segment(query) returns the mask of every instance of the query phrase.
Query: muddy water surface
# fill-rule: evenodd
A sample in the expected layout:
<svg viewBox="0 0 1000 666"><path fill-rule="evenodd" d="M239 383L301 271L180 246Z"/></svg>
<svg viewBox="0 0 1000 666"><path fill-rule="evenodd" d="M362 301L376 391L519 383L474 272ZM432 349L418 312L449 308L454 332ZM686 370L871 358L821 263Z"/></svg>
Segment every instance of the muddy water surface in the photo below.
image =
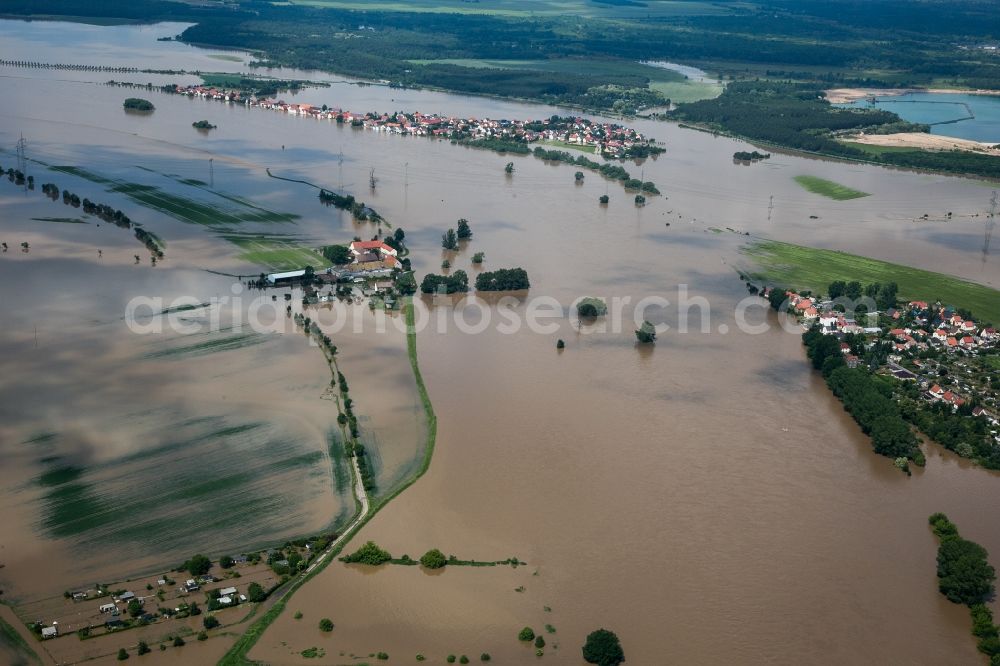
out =
<svg viewBox="0 0 1000 666"><path fill-rule="evenodd" d="M609 332L578 332L562 317L553 332L426 329L418 335L422 367L440 422L431 472L374 518L356 540L375 539L399 556L437 547L463 558L527 560L527 567L446 570L433 576L413 567L365 571L335 563L290 599L303 621L285 613L263 637L251 656L277 663L301 663L300 650L323 645L327 664L385 649L395 658L489 652L511 664L534 658L514 638L521 626L555 625L545 659L576 664L585 633L602 625L620 633L630 663L978 663L965 612L940 598L934 580L935 541L925 526L928 513L945 510L969 537L1000 553L997 477L931 450L927 468L907 479L870 452L868 443L804 363L797 337L774 329L758 336L738 332L733 312L744 293L736 275L744 233L855 252L996 284L1000 271L992 251L983 252L983 217L991 188L974 181L778 155L751 168L731 164L739 143L657 123L639 122L642 131L668 143L668 153L627 169L657 183L665 195L636 210L621 188L589 173L582 187L573 183L573 168L477 151L427 139L393 137L261 111L149 93L158 110L145 118L121 114L122 89L28 77L0 118L0 140L8 152L21 131L46 164L77 164L128 182L154 183L144 168L209 182L207 159L214 158L213 188L298 217L282 227L316 245L375 233L318 204L313 189L267 178L264 170L354 192L404 229L419 273L439 269L439 235L460 216L470 219L476 237L451 263L474 274L471 253L486 251L486 268L525 266L532 278L531 296L551 296L563 308L583 295L678 298L678 284L710 303L708 332L679 332L676 306L648 309L646 318L673 326L652 350L636 348L630 322ZM6 398L4 508L19 539L4 541L5 588L43 587L28 559L44 555L63 578L116 572L87 541L100 530L65 536L45 532L46 503L41 461L23 452L51 419L79 424L91 461L114 461L163 441L182 418L220 418L235 428L260 423L257 441L207 438L187 468L168 457L142 469L147 478L168 469L186 489L200 461L210 460L207 482L275 454L274 438L297 441L287 455L324 455L326 367L298 334L186 361L149 359L150 345L110 326L132 293L215 295L233 285L200 269L258 273L219 233L146 208L91 181L46 172L45 177L121 207L168 240L167 263L135 270L127 231L30 221L63 203L26 204L11 184L2 182L3 236L31 240L31 253L0 256L5 325L0 344L15 368L0 388ZM370 418L386 486L403 477L418 454L422 425L400 334L335 333L359 413ZM285 475L249 469L254 481L238 486L287 519L260 523L278 540L334 521L341 511L327 458L318 458ZM554 109L429 93L343 85L308 91L303 99L358 110L415 110L500 117L543 117ZM791 178L812 174L872 193L863 199L837 203L803 191ZM242 542L244 527L227 520L190 535L207 552ZM137 565L164 559L157 543L107 534L132 550ZM119 235L110 268L96 265L96 243L81 234ZM128 481L130 469L109 462L89 481ZM427 302L425 307L454 323L452 305ZM202 117L220 126L206 137L189 126ZM333 619L338 629L325 637L315 628L320 616ZM371 167L381 180L374 194L366 190ZM45 354L33 352L35 320ZM517 172L507 179L502 166L513 159ZM530 305L521 303L512 310L523 321ZM69 446L44 457L74 454ZM185 525L170 512L161 520Z"/></svg>

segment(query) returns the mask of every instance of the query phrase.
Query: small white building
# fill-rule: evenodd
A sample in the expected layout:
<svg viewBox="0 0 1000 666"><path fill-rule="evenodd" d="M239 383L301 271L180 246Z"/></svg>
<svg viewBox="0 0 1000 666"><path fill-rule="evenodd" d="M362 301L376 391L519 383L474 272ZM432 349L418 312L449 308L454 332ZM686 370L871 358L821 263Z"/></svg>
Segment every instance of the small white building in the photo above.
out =
<svg viewBox="0 0 1000 666"><path fill-rule="evenodd" d="M231 596L237 593L237 587L228 587L222 589L219 591L221 596Z"/></svg>
<svg viewBox="0 0 1000 666"><path fill-rule="evenodd" d="M54 625L49 627L43 627L41 631L41 635L43 639L54 638L58 636L58 627Z"/></svg>

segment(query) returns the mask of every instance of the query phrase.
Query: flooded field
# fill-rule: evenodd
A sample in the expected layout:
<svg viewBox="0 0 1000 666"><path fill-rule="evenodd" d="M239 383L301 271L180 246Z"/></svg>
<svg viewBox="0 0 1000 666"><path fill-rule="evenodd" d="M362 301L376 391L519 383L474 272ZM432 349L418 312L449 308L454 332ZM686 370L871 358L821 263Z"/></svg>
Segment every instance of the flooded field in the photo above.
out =
<svg viewBox="0 0 1000 666"><path fill-rule="evenodd" d="M423 569L390 565L375 571L334 563L299 590L250 655L272 663L302 663L301 652L322 647L324 664L385 650L394 660L488 652L502 664L534 658L516 639L520 627L553 625L544 660L577 665L584 635L603 625L618 632L630 663L979 663L964 610L938 595L934 574L935 540L925 522L931 511L946 511L968 537L1000 553L998 477L931 449L927 467L908 479L870 451L869 443L804 362L799 337L778 330L761 307L748 316L773 328L760 336L739 332L734 313L745 292L736 274L748 234L858 253L997 285L1000 263L984 239L989 183L781 155L747 168L731 161L746 144L649 121L634 124L667 145L666 154L628 168L655 182L664 194L638 209L621 187L592 174L576 186L572 167L458 147L443 141L378 134L281 114L149 92L157 110L146 117L123 114L125 90L99 85L104 75L68 79L0 66L0 76L17 77L18 92L0 112L0 162L7 168L22 133L35 178L117 207L166 241L166 259L154 266L132 234L0 180L0 238L11 246L0 258L4 374L0 381L0 503L8 527L0 544L4 598L24 603L61 594L63 589L174 567L192 552L234 552L329 528L354 509L329 450L337 410L324 397L331 376L318 351L290 326L263 333L236 330L228 304L172 313L191 324L219 317L218 333L135 335L121 320L136 295L200 303L241 296L240 312L270 300L271 293L233 292L239 278L268 270L235 235L312 247L376 233L318 202L315 189L267 177L267 172L353 193L404 230L417 273L439 270L441 233L464 216L475 236L450 262L474 276L471 253L486 252L485 269L522 266L531 274L530 297L551 297L558 308L551 331L497 330L504 313L524 321L534 305L421 300L431 324L418 333L420 364L438 416L437 446L429 473L379 513L347 548L372 538L395 554L417 557L432 546L462 558L525 560L525 567ZM365 304L341 329L332 312L317 317L334 339L377 470L378 494L387 493L415 468L426 433L402 334L391 324L380 334ZM556 108L342 83L302 92L301 99L356 110L400 110L526 118L552 115ZM631 297L621 329L578 326L563 315L576 297ZM671 305L646 309L646 318L673 326L651 350L635 347L631 307L649 295L668 298ZM178 44L154 42L161 30L131 27L129 63L143 68L155 49L176 49L200 68L209 56ZM678 331L679 284L709 304L708 330ZM826 178L872 195L840 203L805 191L792 179L800 174ZM0 34L19 36L0 48L0 59L32 44L19 23L0 21ZM52 63L84 59L79 50L50 43ZM208 641L194 663L211 663L229 638ZM491 317L482 333L462 332L455 312L469 325ZM219 127L206 137L189 126L202 117ZM316 627L323 616L337 625L328 635ZM379 176L376 192L367 190L370 168ZM40 218L81 218L75 225Z"/></svg>

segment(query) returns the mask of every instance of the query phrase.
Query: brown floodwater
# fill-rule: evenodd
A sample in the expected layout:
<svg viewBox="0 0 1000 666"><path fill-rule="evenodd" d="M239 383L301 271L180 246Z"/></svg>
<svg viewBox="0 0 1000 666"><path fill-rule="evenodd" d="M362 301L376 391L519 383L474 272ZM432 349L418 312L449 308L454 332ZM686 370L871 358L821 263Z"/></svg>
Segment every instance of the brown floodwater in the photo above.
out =
<svg viewBox="0 0 1000 666"><path fill-rule="evenodd" d="M405 231L418 273L438 270L440 234L460 216L469 219L476 236L450 263L473 274L472 252L486 252L485 268L524 266L532 276L529 297L550 296L564 309L579 296L678 299L678 284L710 303L709 331L681 333L675 306L649 309L647 319L672 325L653 348L637 348L630 323L603 333L559 317L554 332L498 331L501 312L524 319L530 306L420 301L445 327L429 326L418 334L421 368L438 416L438 440L430 472L380 512L348 548L372 538L396 555L418 556L432 546L465 559L525 559L524 568L454 568L432 575L412 566L371 570L334 563L296 593L251 654L272 663L301 663L304 648L323 647L325 664L384 650L395 660L488 652L505 664L536 658L515 639L520 627L554 625L544 659L577 665L584 635L602 625L618 632L630 663L979 663L966 612L938 595L934 573L936 541L925 525L930 512L946 511L966 536L1000 553L998 477L931 448L927 467L908 479L870 451L869 443L805 363L798 336L778 330L760 307L749 318L773 324L760 336L739 332L733 313L745 292L736 275L746 237L721 229L853 252L997 284L1000 265L982 243L990 186L977 181L781 155L748 168L731 163L741 143L646 120L634 124L667 144L668 153L627 169L657 183L665 195L636 210L623 189L588 172L583 186L573 184L574 168L458 147L442 141L389 136L258 110L148 93L158 109L148 117L122 115L123 90L97 85L98 76L61 79L0 68L0 76L18 76L18 93L0 114L0 145L8 152L22 131L29 140L29 155L50 164L77 164L114 178L166 184L138 167L205 181L214 158L214 188L299 217L282 227L317 245L375 233L318 204L312 189L268 178L263 171L347 189ZM135 571L171 563L158 544L108 527L61 536L46 531L41 457L14 451L53 422L104 435L85 438L92 485L130 477L120 461L171 422L218 417L299 442L297 451L324 453L331 405L321 397L329 378L317 352L292 330L228 352L161 362L149 354L185 341L134 336L114 323L133 294L209 298L227 291L234 281L202 270L257 274L236 249L207 227L181 223L82 179L47 173L39 178L119 206L167 240L167 261L155 268L129 263L141 248L119 228L34 222L30 218L66 214L63 206L0 181L1 236L31 241L31 252L0 255L3 434L3 541L3 587L26 596L124 569L120 559L103 556L93 538L128 548ZM373 331L374 317L361 305L349 325L333 334L365 430L375 448L381 493L416 465L424 428L401 333L390 323L385 334ZM276 510L259 523L277 541L336 522L343 509L325 456L289 470L256 472L253 495ZM403 110L513 118L551 116L551 107L340 83L300 93L299 99L357 110ZM239 518L212 523L179 549L215 552L266 541L266 534L243 535ZM791 178L813 174L871 193L871 197L838 203L803 191ZM249 454L211 437L192 450L193 460L223 460L241 466L270 448L265 437ZM456 309L474 323L486 311L494 323L478 335L461 332L452 317ZM128 63L142 67L154 53L134 34ZM135 468L146 479L174 469L169 456ZM50 43L52 63L87 54ZM205 137L189 126L203 117L220 127ZM329 636L316 629L321 616L337 624ZM381 180L374 194L366 186L371 167ZM35 320L45 354L33 352ZM130 495L111 485L107 501ZM607 190L612 205L596 205Z"/></svg>

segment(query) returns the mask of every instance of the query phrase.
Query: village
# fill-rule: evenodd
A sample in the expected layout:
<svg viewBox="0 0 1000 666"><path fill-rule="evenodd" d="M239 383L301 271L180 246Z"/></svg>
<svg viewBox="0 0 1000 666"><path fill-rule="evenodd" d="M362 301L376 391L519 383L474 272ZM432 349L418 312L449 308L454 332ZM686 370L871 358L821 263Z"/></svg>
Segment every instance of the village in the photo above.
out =
<svg viewBox="0 0 1000 666"><path fill-rule="evenodd" d="M237 90L202 86L178 86L164 86L165 92L280 112L286 114L336 122L379 132L449 139L461 137L476 139L502 139L522 143L545 142L579 147L611 159L623 159L661 153L663 149L634 129L614 123L598 123L582 117L554 117L538 120L517 120L478 118L458 118L417 112L409 113L357 113L331 107L292 103L277 99L256 97Z"/></svg>
<svg viewBox="0 0 1000 666"><path fill-rule="evenodd" d="M841 339L840 349L849 368L868 367L907 386L896 395L898 401L916 398L915 404L943 410L950 414L984 420L993 445L1000 445L998 409L1000 397L1000 331L991 325L979 325L971 314L946 305L913 299L904 305L864 313L865 325L830 300L821 300L809 294L786 291L784 295L790 307L806 331L816 326L821 333ZM770 289L765 289L764 296L771 297Z"/></svg>
<svg viewBox="0 0 1000 666"><path fill-rule="evenodd" d="M184 645L185 640L202 640L243 620L249 607L265 600L271 592L295 574L304 571L335 535L328 535L286 543L283 547L212 560L196 555L175 571L148 575L113 584L97 584L87 588L66 591L62 596L43 599L18 607L19 614L37 637L46 642L46 649L60 664L68 654L79 654L78 641L94 647L84 649L89 659L106 653L110 643L88 639L120 633L119 645L130 648L138 642L163 650Z"/></svg>

